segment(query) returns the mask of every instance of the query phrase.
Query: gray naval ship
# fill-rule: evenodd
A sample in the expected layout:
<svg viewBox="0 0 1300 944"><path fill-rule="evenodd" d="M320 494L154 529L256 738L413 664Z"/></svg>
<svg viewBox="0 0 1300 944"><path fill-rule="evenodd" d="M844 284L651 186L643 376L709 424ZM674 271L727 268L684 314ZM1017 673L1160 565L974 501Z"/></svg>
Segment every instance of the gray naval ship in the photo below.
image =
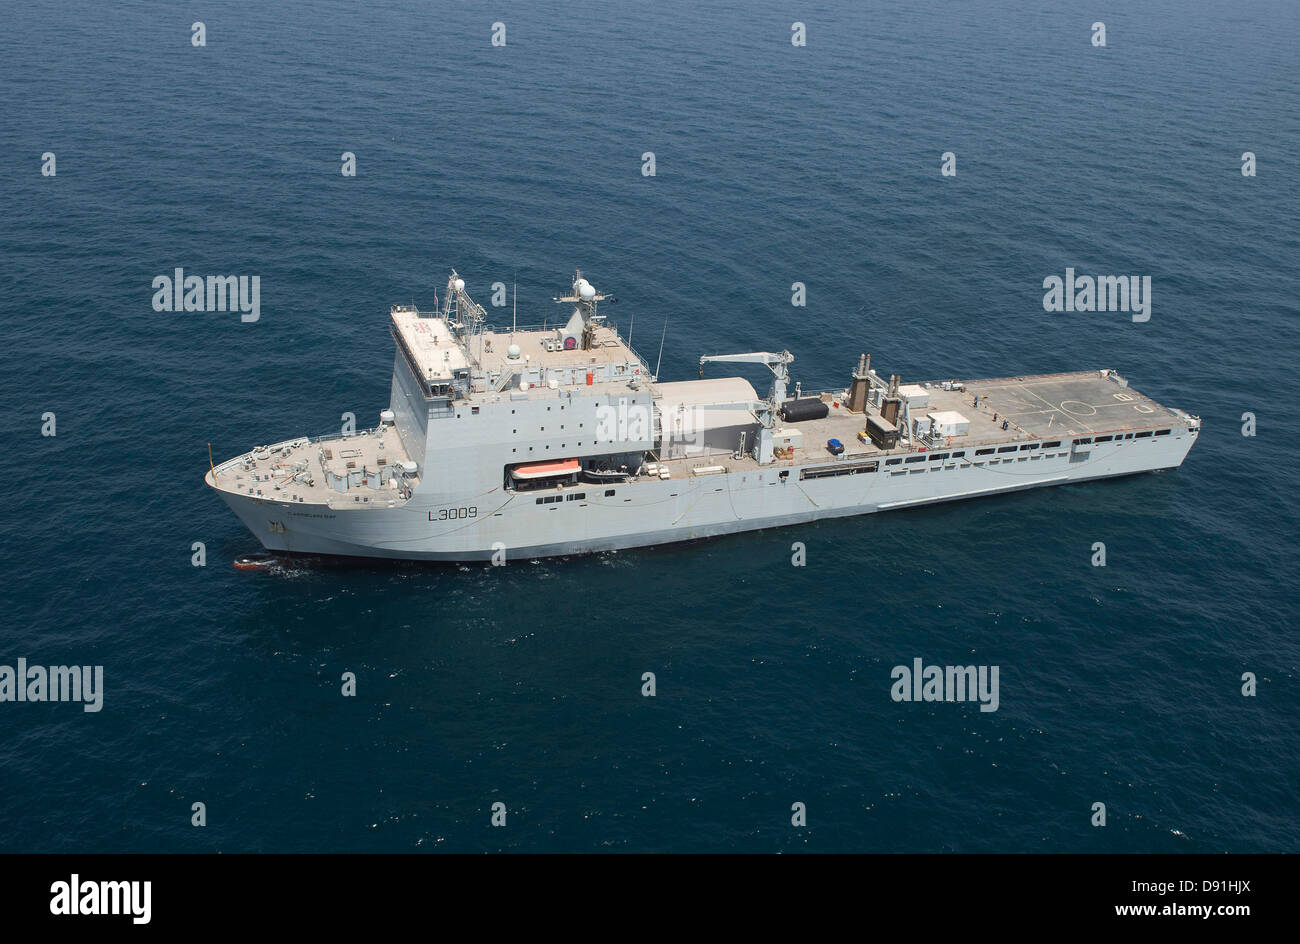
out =
<svg viewBox="0 0 1300 944"><path fill-rule="evenodd" d="M453 269L441 304L432 313L395 305L389 314L396 347L390 402L374 428L346 435L286 439L212 466L205 478L268 550L315 554L459 561L566 555L660 544L1180 466L1199 435L1200 418L1153 402L1111 370L990 379L901 384L899 376L880 376L862 354L843 389L807 393L789 383L789 351L702 356L700 374L709 363L763 364L774 376L766 398L738 376L662 383L599 310L605 298L578 271L553 327L493 329Z"/></svg>

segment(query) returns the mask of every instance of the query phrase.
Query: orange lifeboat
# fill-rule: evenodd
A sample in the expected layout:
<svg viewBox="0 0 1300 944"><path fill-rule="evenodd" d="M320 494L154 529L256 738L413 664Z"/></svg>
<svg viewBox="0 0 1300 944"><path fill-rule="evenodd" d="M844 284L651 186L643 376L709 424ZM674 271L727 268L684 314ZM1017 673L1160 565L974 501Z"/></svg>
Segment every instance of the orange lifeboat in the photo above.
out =
<svg viewBox="0 0 1300 944"><path fill-rule="evenodd" d="M580 462L576 459L563 460L528 464L515 467L511 472L512 477L517 480L527 481L574 474L580 472Z"/></svg>

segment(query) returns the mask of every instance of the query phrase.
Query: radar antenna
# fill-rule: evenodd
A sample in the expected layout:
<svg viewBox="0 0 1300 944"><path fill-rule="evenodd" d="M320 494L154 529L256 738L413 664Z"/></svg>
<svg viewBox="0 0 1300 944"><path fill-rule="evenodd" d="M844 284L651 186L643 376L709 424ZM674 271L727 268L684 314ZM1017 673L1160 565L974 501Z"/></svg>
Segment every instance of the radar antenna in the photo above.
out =
<svg viewBox="0 0 1300 944"><path fill-rule="evenodd" d="M555 303L571 303L575 306L565 326L560 331L560 339L565 349L576 349L588 350L593 347L595 327L605 319L597 311L598 303L607 299L607 295L599 292L583 277L580 268L575 273L572 290L569 295L554 298Z"/></svg>

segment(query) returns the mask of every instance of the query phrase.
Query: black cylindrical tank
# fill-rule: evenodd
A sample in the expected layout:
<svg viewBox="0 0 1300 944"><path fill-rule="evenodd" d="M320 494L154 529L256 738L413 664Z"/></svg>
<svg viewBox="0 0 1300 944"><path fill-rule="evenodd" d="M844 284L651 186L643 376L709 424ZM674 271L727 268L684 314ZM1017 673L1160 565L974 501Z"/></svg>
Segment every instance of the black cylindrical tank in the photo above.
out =
<svg viewBox="0 0 1300 944"><path fill-rule="evenodd" d="M783 421L794 423L823 418L829 414L829 406L816 396L785 401L780 411Z"/></svg>

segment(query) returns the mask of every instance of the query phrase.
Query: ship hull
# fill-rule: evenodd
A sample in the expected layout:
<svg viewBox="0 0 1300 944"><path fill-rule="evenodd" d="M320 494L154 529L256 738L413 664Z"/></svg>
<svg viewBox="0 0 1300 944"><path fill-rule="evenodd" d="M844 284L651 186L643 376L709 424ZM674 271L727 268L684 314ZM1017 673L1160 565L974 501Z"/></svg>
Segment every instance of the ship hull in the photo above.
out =
<svg viewBox="0 0 1300 944"><path fill-rule="evenodd" d="M1083 461L1067 450L1003 460L994 465L958 460L892 468L883 464L873 473L802 479L805 470L834 467L826 463L777 465L713 475L687 475L664 480L640 478L616 485L582 484L562 491L559 499L544 504L532 494L499 490L422 500L419 494L398 508L304 505L223 492L222 497L268 550L324 555L441 561L502 561L582 554L652 546L1007 493L1052 485L1091 481L1179 467L1199 434L1185 427L1162 439L1139 439L1094 446Z"/></svg>

